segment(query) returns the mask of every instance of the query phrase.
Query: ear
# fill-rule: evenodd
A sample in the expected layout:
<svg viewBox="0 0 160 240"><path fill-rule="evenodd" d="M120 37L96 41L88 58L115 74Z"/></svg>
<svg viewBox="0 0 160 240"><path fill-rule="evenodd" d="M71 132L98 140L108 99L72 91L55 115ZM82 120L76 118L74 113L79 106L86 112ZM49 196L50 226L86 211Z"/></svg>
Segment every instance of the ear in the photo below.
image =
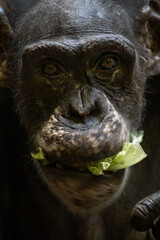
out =
<svg viewBox="0 0 160 240"><path fill-rule="evenodd" d="M12 37L12 29L11 29L9 21L2 7L0 5L0 87L4 87L7 88L9 87L9 83L7 79L7 65L9 52L9 42L11 41Z"/></svg>
<svg viewBox="0 0 160 240"><path fill-rule="evenodd" d="M160 74L160 0L147 0L147 1L141 12L140 20L141 26L141 39L145 46L148 51L149 59L148 70L150 73L150 75Z"/></svg>
<svg viewBox="0 0 160 240"><path fill-rule="evenodd" d="M146 43L147 45L155 54L160 51L160 0L149 0L142 10L141 14L145 25L145 30L147 35L146 38Z"/></svg>

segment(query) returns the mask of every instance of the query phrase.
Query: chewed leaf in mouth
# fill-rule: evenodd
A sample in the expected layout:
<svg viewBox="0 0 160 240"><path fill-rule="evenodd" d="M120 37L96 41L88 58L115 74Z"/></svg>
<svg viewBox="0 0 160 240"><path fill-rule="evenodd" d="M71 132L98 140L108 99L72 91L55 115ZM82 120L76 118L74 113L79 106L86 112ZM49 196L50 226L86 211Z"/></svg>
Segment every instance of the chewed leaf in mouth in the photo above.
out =
<svg viewBox="0 0 160 240"><path fill-rule="evenodd" d="M39 146L36 150L36 153L31 153L31 156L35 159L40 161L42 165L49 165L52 163L48 160L47 160L43 151Z"/></svg>
<svg viewBox="0 0 160 240"><path fill-rule="evenodd" d="M147 157L147 155L142 148L140 144L142 141L143 137L143 133L142 131L137 134L132 134L132 142L125 142L123 147L121 151L114 155L110 157L96 161L82 164L80 164L79 168L80 170L84 169L88 169L92 174L97 176L106 174L103 172L108 171L116 171L132 166L136 164L142 160ZM33 158L40 161L42 165L50 165L54 163L47 159L43 151L39 146L36 153L35 154L31 154ZM73 168L75 167L74 165Z"/></svg>
<svg viewBox="0 0 160 240"><path fill-rule="evenodd" d="M141 161L145 158L147 157L147 155L142 148L140 144L141 141L142 143L143 136L143 132L139 132L139 134L132 134L132 142L125 142L123 147L121 151L114 155L110 157L93 162L87 164L88 168L94 176L95 175L104 175L104 171L115 171L123 169L134 165Z"/></svg>

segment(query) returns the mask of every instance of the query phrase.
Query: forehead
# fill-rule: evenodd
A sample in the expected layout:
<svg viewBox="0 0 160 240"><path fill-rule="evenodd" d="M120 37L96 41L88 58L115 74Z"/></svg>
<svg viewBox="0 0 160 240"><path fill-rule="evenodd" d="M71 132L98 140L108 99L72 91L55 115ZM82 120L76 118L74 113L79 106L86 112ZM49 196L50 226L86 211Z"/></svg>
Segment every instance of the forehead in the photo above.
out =
<svg viewBox="0 0 160 240"><path fill-rule="evenodd" d="M86 33L106 33L111 32L122 35L128 38L132 38L132 21L129 17L127 13L120 4L113 0L104 1L100 0L44 0L39 2L32 8L26 14L19 23L17 30L18 35L19 39L23 39L26 44L45 39L52 39L61 36L71 35L73 37L78 38Z"/></svg>

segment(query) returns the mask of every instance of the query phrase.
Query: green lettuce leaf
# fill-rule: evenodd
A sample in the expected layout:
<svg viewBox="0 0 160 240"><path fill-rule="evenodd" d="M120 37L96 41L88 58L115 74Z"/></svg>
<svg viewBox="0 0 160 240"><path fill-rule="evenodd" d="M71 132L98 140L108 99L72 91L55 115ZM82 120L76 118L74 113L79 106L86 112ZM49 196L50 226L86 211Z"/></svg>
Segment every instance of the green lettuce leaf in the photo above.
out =
<svg viewBox="0 0 160 240"><path fill-rule="evenodd" d="M125 142L123 147L121 151L114 155L110 157L86 164L89 170L92 174L97 176L102 175L104 175L104 171L115 171L129 167L136 164L137 163L144 159L147 155L142 148L140 144L141 141L142 143L143 136L143 132L141 132L137 135L138 134L132 134L132 142Z"/></svg>
<svg viewBox="0 0 160 240"><path fill-rule="evenodd" d="M52 163L48 160L47 160L43 151L39 146L36 150L38 152L36 153L31 153L31 156L35 159L40 161L42 165L48 165Z"/></svg>

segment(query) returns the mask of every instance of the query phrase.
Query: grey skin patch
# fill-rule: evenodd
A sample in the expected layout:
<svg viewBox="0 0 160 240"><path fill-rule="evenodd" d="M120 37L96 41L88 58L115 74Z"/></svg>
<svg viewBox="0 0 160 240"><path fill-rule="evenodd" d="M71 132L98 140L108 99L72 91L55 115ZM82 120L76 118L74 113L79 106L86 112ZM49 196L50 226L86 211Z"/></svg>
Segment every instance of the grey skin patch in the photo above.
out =
<svg viewBox="0 0 160 240"><path fill-rule="evenodd" d="M106 117L99 124L91 126L87 129L82 129L72 128L67 126L63 124L63 122L57 120L56 114L52 115L49 120L42 129L37 135L35 141L36 145L40 146L47 154L50 159L54 161L59 161L66 165L70 165L70 163L74 163L87 162L91 161L98 160L105 157L110 156L118 152L122 147L125 141L129 139L129 134L127 129L126 124L121 116L117 112L108 100L109 107L107 108L110 109Z"/></svg>

